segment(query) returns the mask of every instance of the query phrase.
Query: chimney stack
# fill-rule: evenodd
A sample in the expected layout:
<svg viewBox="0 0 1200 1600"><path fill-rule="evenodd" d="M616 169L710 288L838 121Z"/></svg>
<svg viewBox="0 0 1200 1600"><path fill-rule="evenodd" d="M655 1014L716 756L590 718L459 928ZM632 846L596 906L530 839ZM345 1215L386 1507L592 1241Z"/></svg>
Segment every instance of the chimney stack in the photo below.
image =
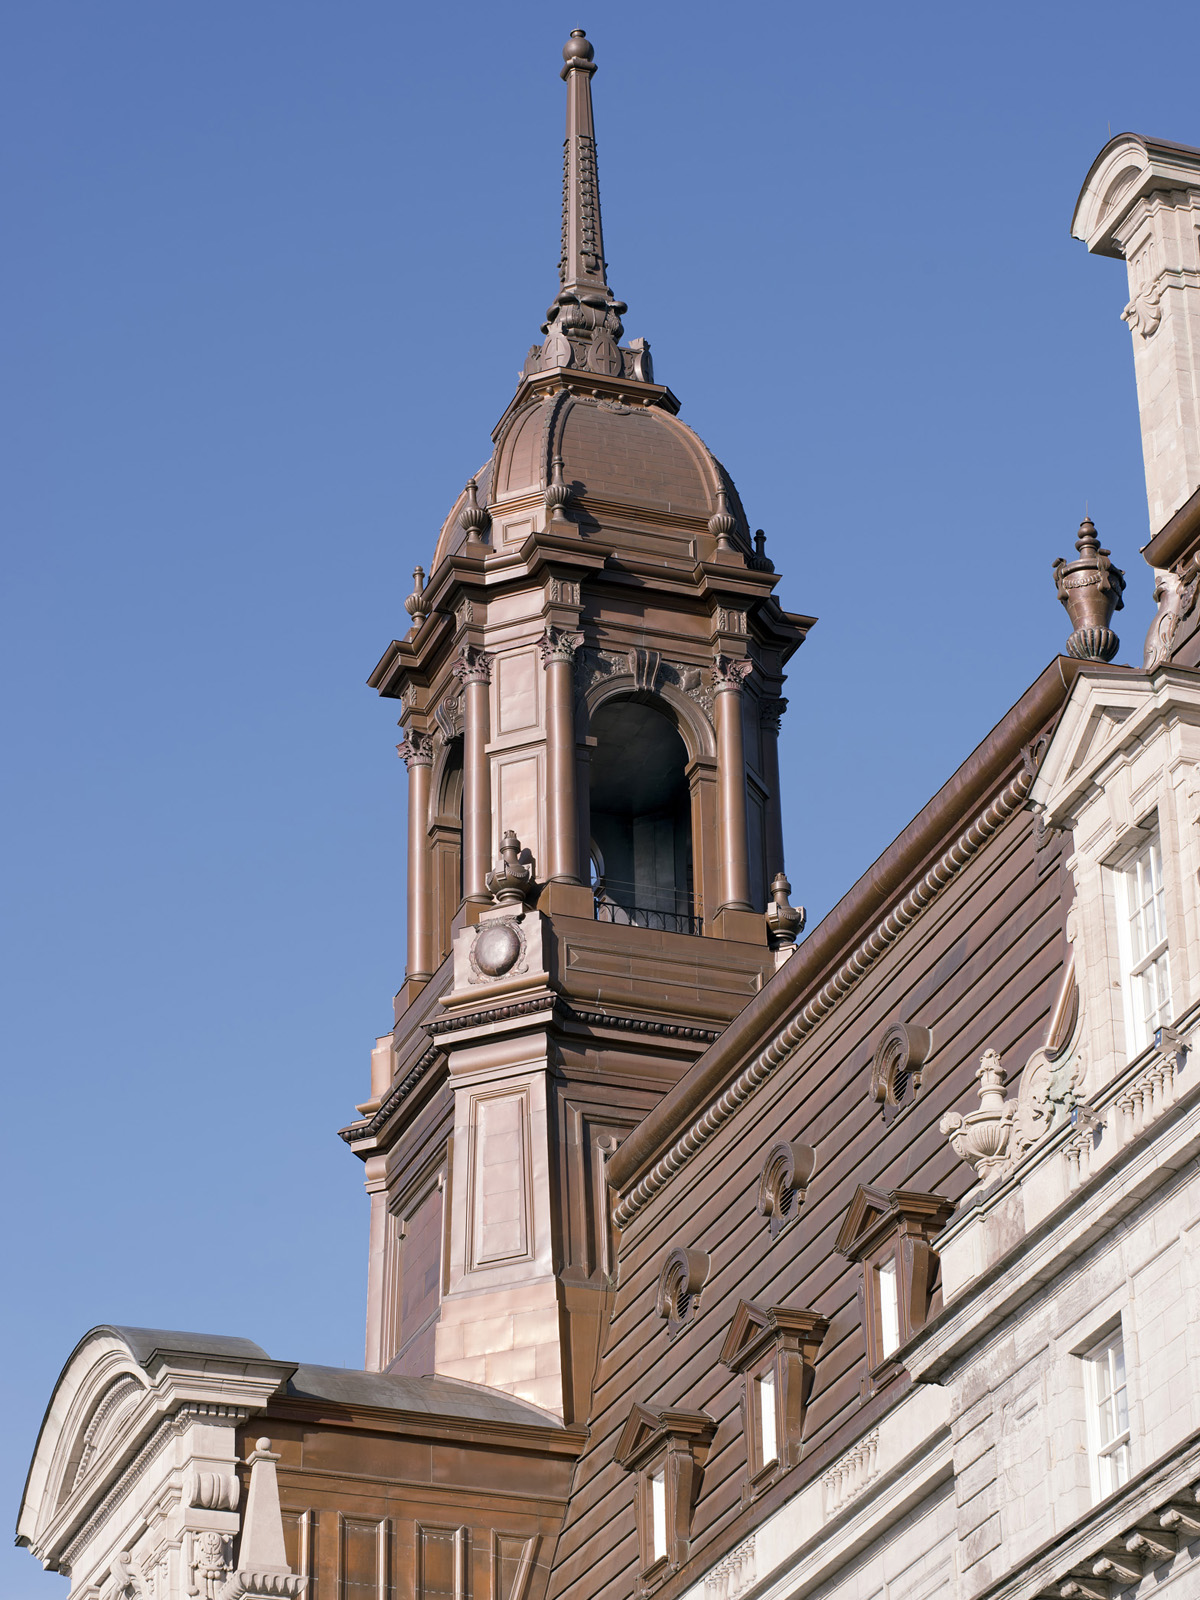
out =
<svg viewBox="0 0 1200 1600"><path fill-rule="evenodd" d="M1093 163L1077 202L1071 226L1072 236L1085 242L1090 252L1126 260L1130 300L1121 315L1131 329L1152 539L1200 489L1200 149L1124 134L1110 140Z"/></svg>

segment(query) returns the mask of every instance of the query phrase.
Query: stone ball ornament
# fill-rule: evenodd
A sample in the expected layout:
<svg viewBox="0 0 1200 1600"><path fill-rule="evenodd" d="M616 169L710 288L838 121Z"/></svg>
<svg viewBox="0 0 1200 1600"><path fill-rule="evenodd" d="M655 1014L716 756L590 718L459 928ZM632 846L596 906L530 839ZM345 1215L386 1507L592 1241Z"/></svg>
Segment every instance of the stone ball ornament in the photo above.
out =
<svg viewBox="0 0 1200 1600"><path fill-rule="evenodd" d="M489 978L501 977L513 968L521 954L521 939L515 927L510 922L499 922L480 928L471 950L472 963L480 973Z"/></svg>

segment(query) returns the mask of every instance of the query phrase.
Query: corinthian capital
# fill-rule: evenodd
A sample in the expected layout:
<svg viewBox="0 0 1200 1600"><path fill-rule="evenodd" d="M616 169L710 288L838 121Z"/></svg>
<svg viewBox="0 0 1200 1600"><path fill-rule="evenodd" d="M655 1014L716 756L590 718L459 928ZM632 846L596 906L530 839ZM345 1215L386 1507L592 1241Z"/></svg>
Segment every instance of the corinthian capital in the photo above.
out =
<svg viewBox="0 0 1200 1600"><path fill-rule="evenodd" d="M714 692L729 690L741 691L744 681L753 669L753 663L748 660L736 660L718 652L713 659L712 676Z"/></svg>
<svg viewBox="0 0 1200 1600"><path fill-rule="evenodd" d="M461 679L464 684L475 683L490 683L491 677L492 656L483 650L468 644L463 644L454 668L455 675Z"/></svg>
<svg viewBox="0 0 1200 1600"><path fill-rule="evenodd" d="M576 650L583 644L584 634L548 627L539 641L539 649L543 666L547 666L554 661L573 662Z"/></svg>
<svg viewBox="0 0 1200 1600"><path fill-rule="evenodd" d="M397 745L397 752L410 771L416 766L431 766L433 758L433 737L428 733L413 729L408 731L403 741Z"/></svg>

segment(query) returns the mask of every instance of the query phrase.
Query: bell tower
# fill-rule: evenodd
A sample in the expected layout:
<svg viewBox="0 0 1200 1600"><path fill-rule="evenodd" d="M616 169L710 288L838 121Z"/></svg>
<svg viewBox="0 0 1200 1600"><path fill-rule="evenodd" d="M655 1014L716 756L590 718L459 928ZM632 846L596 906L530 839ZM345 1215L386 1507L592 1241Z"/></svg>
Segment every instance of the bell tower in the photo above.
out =
<svg viewBox="0 0 1200 1600"><path fill-rule="evenodd" d="M367 1366L452 1376L506 1390L573 1421L586 1420L599 1326L613 1265L605 1166L618 1144L745 1005L790 948L798 918L786 902L777 749L785 666L814 619L783 611L773 594L779 579L725 469L678 416L679 400L654 378L647 341L622 341L625 309L606 279L592 107L593 47L578 29L563 48L567 106L559 289L493 438L493 453L456 500L408 600L409 631L389 646L368 682L399 705L408 782L407 967L392 1030L372 1053L371 1094L342 1136L364 1160L372 1206Z"/></svg>

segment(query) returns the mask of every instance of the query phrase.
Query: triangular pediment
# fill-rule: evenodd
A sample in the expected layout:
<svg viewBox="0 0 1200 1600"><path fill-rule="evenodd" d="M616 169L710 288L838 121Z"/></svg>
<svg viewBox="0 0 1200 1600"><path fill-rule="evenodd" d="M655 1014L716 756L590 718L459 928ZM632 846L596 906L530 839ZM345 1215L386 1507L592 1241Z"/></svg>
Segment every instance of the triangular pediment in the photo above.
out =
<svg viewBox="0 0 1200 1600"><path fill-rule="evenodd" d="M859 1185L849 1205L835 1243L835 1251L851 1259L857 1259L860 1243L872 1234L878 1224L892 1209L890 1197L887 1192L870 1185Z"/></svg>
<svg viewBox="0 0 1200 1600"><path fill-rule="evenodd" d="M745 1300L740 1300L735 1311L719 1356L722 1364L736 1371L751 1357L769 1323L767 1312Z"/></svg>
<svg viewBox="0 0 1200 1600"><path fill-rule="evenodd" d="M638 1458L655 1439L660 1432L661 1426L659 1414L636 1402L632 1408L618 1440L614 1455L619 1464L632 1468Z"/></svg>
<svg viewBox="0 0 1200 1600"><path fill-rule="evenodd" d="M1072 827L1077 810L1111 761L1135 750L1155 724L1169 716L1200 725L1200 673L1166 666L1151 673L1108 667L1091 667L1080 670L1030 789L1029 801L1053 827Z"/></svg>

